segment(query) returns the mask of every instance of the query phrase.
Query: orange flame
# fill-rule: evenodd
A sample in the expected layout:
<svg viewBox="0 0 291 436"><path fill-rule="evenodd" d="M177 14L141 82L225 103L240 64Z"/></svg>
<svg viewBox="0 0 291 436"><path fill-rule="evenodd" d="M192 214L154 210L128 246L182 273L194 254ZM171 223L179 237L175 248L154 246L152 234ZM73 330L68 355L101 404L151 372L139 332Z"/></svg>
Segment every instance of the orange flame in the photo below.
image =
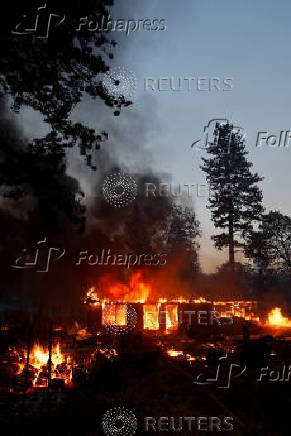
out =
<svg viewBox="0 0 291 436"><path fill-rule="evenodd" d="M151 330L159 330L159 310L160 304L147 304L143 306L144 314L143 318L144 322L144 329Z"/></svg>
<svg viewBox="0 0 291 436"><path fill-rule="evenodd" d="M47 376L46 376L48 369L49 352L47 347L44 347L38 344L34 344L33 348L30 354L30 365L32 365L35 371L35 377L33 383L36 386L47 386ZM64 379L66 384L71 381L71 369L68 368L71 363L71 358L63 354L60 349L60 344L58 343L52 347L52 377L55 378Z"/></svg>
<svg viewBox="0 0 291 436"><path fill-rule="evenodd" d="M291 321L288 317L284 317L282 314L282 310L280 307L276 307L270 311L268 315L267 324L268 325L274 327L291 327Z"/></svg>
<svg viewBox="0 0 291 436"><path fill-rule="evenodd" d="M120 302L137 303L144 303L147 301L152 289L150 283L145 282L143 279L142 271L136 271L131 277L129 281L129 285L123 283L117 282L112 283L112 279L110 275L103 276L100 280L100 288L105 290L107 295L109 294L110 298L103 298L98 295L97 291L95 286L90 287L86 295L85 302L90 304L90 306L100 306L103 302L116 301Z"/></svg>

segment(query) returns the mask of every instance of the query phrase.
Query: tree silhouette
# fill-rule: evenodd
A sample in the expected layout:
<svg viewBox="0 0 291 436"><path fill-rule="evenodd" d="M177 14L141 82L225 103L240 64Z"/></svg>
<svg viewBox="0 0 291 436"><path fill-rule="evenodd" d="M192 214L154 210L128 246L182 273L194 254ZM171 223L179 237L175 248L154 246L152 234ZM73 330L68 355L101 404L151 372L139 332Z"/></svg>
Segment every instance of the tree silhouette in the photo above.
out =
<svg viewBox="0 0 291 436"><path fill-rule="evenodd" d="M5 20L1 21L0 82L2 95L9 95L12 101L11 108L17 112L24 106L29 106L41 113L45 122L50 125L51 131L44 138L35 140L33 146L36 153L40 150L47 152L60 153L67 147L72 147L78 143L81 154L85 156L87 164L92 167L91 160L91 151L100 148L100 144L108 137L107 133L103 131L97 132L81 123L73 123L70 119L71 112L86 94L93 98L99 97L103 99L106 104L112 105L112 101L105 93L96 78L98 74L108 70L107 59L114 57L110 50L117 42L108 39L104 32L100 33L92 32L83 25L78 32L80 18L85 17L97 23L109 15L105 5L113 5L113 0L106 1L86 0L78 2L47 0L44 7L37 9L43 3L13 1L8 4L5 13ZM52 25L47 38L40 37L37 33L20 34L14 34L17 23L22 23L28 21L27 27L31 27L38 13L39 19L38 26L46 30L50 14L60 17L65 17L60 26Z"/></svg>
<svg viewBox="0 0 291 436"><path fill-rule="evenodd" d="M187 207L177 206L173 206L172 217L168 238L168 244L172 252L177 253L180 251L187 251L189 256L189 260L193 271L199 271L199 264L198 253L199 245L197 242L197 238L201 235L199 226L201 226L199 222L196 218L195 212L191 208Z"/></svg>
<svg viewBox="0 0 291 436"><path fill-rule="evenodd" d="M266 272L266 270L270 268L277 271L290 272L291 270L291 218L276 211L271 211L267 214L263 215L258 231L249 232L247 244L245 249L246 255L254 260L260 272Z"/></svg>
<svg viewBox="0 0 291 436"><path fill-rule="evenodd" d="M108 133L102 130L98 132L79 122L73 122L70 117L73 109L81 102L85 95L103 100L106 105L115 106L97 79L97 75L109 69L108 62L113 56L111 51L116 42L109 39L106 32L92 32L85 25L78 31L80 19L86 17L93 22L99 22L108 16L107 5L113 5L113 0L87 0L76 2L49 0L45 3L29 1L24 3L17 0L9 3L1 21L0 32L1 39L0 60L0 134L2 147L1 156L1 176L0 183L2 197L18 200L25 198L30 205L30 219L34 227L58 231L69 225L68 220L82 230L85 224L84 209L81 203L83 195L77 181L67 175L66 168L66 149L77 146L87 165L92 169L96 169L92 162L92 155L108 137ZM29 106L40 113L51 130L43 138L36 138L30 143L22 137L16 125L9 121L8 104L16 114L23 107ZM31 28L39 12L39 33L30 33L21 35L14 33L17 23L24 23L26 28ZM40 32L47 28L47 19L51 13L66 19L58 26L52 25L47 38L40 37ZM43 8L37 12L38 6Z"/></svg>
<svg viewBox="0 0 291 436"><path fill-rule="evenodd" d="M233 127L233 125L228 123L216 123L214 134L214 139L207 149L207 153L212 156L208 158L203 158L204 165L200 167L207 175L207 180L210 184L211 190L209 203L215 227L225 229L221 234L211 236L218 250L228 246L229 252L229 263L230 269L234 269L234 263L235 247L240 247L244 245L236 236L244 237L245 233L253 228L253 221L259 220L263 209L261 204L262 198L262 193L255 184L262 180L257 173L251 173L252 163L248 162L246 158L245 144L242 134Z"/></svg>

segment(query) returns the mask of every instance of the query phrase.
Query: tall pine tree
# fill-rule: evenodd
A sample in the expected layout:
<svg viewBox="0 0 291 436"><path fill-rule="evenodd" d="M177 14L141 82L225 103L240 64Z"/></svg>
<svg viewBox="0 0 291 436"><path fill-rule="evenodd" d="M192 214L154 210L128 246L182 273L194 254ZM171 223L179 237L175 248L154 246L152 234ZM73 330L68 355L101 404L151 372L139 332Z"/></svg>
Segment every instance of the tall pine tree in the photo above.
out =
<svg viewBox="0 0 291 436"><path fill-rule="evenodd" d="M229 265L231 270L234 270L235 256L235 247L241 247L245 245L242 241L245 234L252 230L253 226L253 221L259 220L263 209L261 202L262 200L262 193L256 184L262 180L257 173L253 174L250 170L252 163L248 162L246 158L245 142L241 132L232 126L229 122L226 123L216 123L214 134L213 142L208 145L207 152L211 157L203 159L204 164L200 167L207 175L207 180L210 184L211 190L208 209L210 207L212 213L212 217L215 227L223 229L222 233L212 236L216 247L220 250L228 246L229 254Z"/></svg>

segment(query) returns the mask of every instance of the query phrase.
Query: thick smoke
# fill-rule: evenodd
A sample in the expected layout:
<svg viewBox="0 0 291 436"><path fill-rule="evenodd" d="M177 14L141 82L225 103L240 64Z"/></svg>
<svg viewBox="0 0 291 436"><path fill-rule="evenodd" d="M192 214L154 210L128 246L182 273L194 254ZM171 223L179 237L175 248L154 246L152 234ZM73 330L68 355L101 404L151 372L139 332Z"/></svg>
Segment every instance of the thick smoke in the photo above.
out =
<svg viewBox="0 0 291 436"><path fill-rule="evenodd" d="M29 307L40 308L51 313L66 312L81 307L84 291L91 284L96 283L101 276L109 272L120 281L127 281L135 265L130 268L113 265L92 266L83 260L78 264L81 252L99 256L103 249L112 253L142 255L156 253L165 253L173 206L171 197L153 197L145 195L145 183L159 184L161 177L151 171L152 156L145 150L153 132L158 131L158 120L153 99L143 101L142 110L138 107L123 108L119 117L114 117L112 108L104 105L104 101L85 99L70 116L74 122L83 121L87 126L99 129L101 125L109 135L109 139L92 157L97 171L92 171L80 157L78 149L68 151L66 161L60 156L45 156L29 151L29 140L25 138L2 101L0 125L1 143L1 183L3 191L7 190L1 201L0 219L1 228L5 230L1 242L2 286ZM101 194L104 178L119 171L131 175L137 183L137 198L125 207L117 208L107 203ZM30 254L36 253L37 241L47 240L46 250L50 248L65 249L65 254L60 260L51 264L48 272L38 272L34 269L16 269L11 266L26 248ZM40 260L44 263L48 251L42 250ZM122 59L122 51L117 48L118 60ZM149 275L153 272L151 266L145 266ZM156 266L154 270L155 275L163 267ZM143 111L152 116L143 117Z"/></svg>

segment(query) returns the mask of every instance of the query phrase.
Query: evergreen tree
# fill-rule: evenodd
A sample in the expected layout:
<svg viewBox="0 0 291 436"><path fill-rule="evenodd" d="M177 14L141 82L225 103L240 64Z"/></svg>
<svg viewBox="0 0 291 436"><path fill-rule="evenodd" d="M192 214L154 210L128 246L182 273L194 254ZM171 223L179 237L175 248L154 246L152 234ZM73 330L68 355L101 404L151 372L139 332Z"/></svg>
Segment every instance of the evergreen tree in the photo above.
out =
<svg viewBox="0 0 291 436"><path fill-rule="evenodd" d="M291 218L276 211L271 211L267 214L263 215L258 231L254 231L249 234L245 251L247 256L253 259L253 260L257 265L258 270L265 273L268 269L270 270L290 273L291 269Z"/></svg>
<svg viewBox="0 0 291 436"><path fill-rule="evenodd" d="M259 220L263 209L261 204L262 198L262 193L256 184L262 180L257 173L253 174L250 170L252 163L248 162L246 158L247 153L243 136L240 131L234 128L228 121L227 123L216 123L213 142L207 147L207 152L211 157L203 159L204 165L200 167L207 175L207 180L210 184L211 190L208 208L212 210L212 217L215 227L223 229L222 233L212 236L216 247L220 250L228 246L229 254L229 267L234 270L234 263L235 247L245 246L241 241L245 236L253 227L253 221Z"/></svg>
<svg viewBox="0 0 291 436"><path fill-rule="evenodd" d="M172 218L169 233L168 239L168 243L169 247L172 252L187 251L189 255L189 260L193 271L199 271L199 264L198 253L199 245L197 242L197 237L201 235L199 227L200 225L199 221L196 218L195 212L189 207L177 206L173 207Z"/></svg>

